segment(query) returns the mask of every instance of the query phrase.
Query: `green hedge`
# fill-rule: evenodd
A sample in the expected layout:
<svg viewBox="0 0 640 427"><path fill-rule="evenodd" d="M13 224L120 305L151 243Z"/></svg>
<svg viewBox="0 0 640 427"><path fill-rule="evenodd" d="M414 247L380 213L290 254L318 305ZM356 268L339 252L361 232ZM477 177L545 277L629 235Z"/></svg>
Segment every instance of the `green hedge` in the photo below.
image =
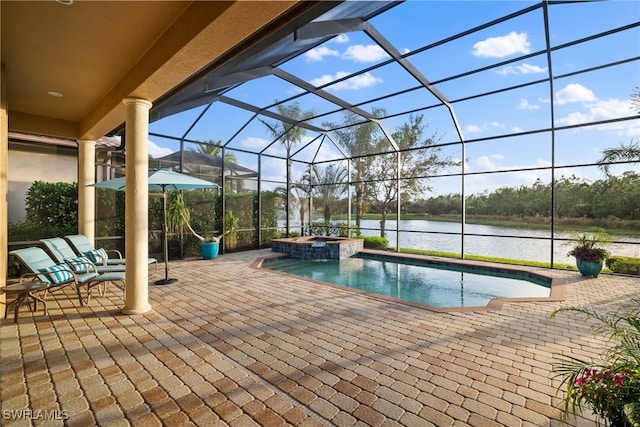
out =
<svg viewBox="0 0 640 427"><path fill-rule="evenodd" d="M373 249L387 249L389 244L388 239L378 236L368 236L364 238L364 248Z"/></svg>
<svg viewBox="0 0 640 427"><path fill-rule="evenodd" d="M640 259L628 257L615 256L608 258L607 263L608 268L615 273L632 274L636 275L640 275Z"/></svg>
<svg viewBox="0 0 640 427"><path fill-rule="evenodd" d="M66 183L62 182L50 183L36 180L27 191L26 200L26 214L28 219L17 223L9 224L8 229L8 235L9 241L28 241L77 233L78 200L77 196L78 188L76 183Z"/></svg>

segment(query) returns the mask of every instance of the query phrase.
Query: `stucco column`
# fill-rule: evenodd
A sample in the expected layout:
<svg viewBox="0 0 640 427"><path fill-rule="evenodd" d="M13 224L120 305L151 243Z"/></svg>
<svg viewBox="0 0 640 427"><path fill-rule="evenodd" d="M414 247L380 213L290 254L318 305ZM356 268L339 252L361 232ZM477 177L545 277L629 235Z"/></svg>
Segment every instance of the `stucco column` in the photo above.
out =
<svg viewBox="0 0 640 427"><path fill-rule="evenodd" d="M125 138L126 142L125 181L125 245L126 269L125 306L122 311L126 314L136 314L143 313L151 309L148 299L148 175L148 131L150 102L142 99L128 98L123 100L126 111Z"/></svg>
<svg viewBox="0 0 640 427"><path fill-rule="evenodd" d="M0 64L0 287L6 286L6 280L8 249L8 208L7 204L8 184L8 116L6 76L5 64ZM0 301L3 305L7 300L3 292L0 296Z"/></svg>
<svg viewBox="0 0 640 427"><path fill-rule="evenodd" d="M95 188L87 186L95 183L95 152L96 142L89 140L78 140L78 232L87 236L93 245L95 234Z"/></svg>

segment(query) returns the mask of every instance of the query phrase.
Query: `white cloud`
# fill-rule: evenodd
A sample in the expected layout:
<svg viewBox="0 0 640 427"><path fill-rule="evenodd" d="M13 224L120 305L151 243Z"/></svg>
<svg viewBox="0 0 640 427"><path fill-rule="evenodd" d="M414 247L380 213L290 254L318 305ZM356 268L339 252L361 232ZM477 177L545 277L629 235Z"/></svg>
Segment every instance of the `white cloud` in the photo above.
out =
<svg viewBox="0 0 640 427"><path fill-rule="evenodd" d="M547 71L547 68L525 63L521 65L515 66L507 66L497 70L497 73L501 75L509 75L528 74L532 74L543 73Z"/></svg>
<svg viewBox="0 0 640 427"><path fill-rule="evenodd" d="M592 102L583 103L586 111L582 112L573 112L557 120L557 124L568 126L629 116L633 114L629 100L610 99L608 100L596 100ZM637 123L631 122L617 122L591 127L594 129L605 131L615 131L619 136L634 137L640 135L640 127Z"/></svg>
<svg viewBox="0 0 640 427"><path fill-rule="evenodd" d="M269 141L263 138L255 137L249 137L245 139L241 142L241 146L247 148L257 148L262 149L268 145L271 141Z"/></svg>
<svg viewBox="0 0 640 427"><path fill-rule="evenodd" d="M631 108L631 103L627 100L610 99L608 100L599 100L595 103L589 105L590 114L593 120L606 120L621 117L630 116L634 114Z"/></svg>
<svg viewBox="0 0 640 427"><path fill-rule="evenodd" d="M464 128L466 133L480 133L490 129L501 128L505 127L503 126L505 125L499 122L493 121L494 122L483 123L478 125L474 124L468 125Z"/></svg>
<svg viewBox="0 0 640 427"><path fill-rule="evenodd" d="M286 169L285 165L283 161L269 156L264 156L262 162L262 179L266 181L275 181L281 183L286 181ZM284 186L284 184L279 184L275 186Z"/></svg>
<svg viewBox="0 0 640 427"><path fill-rule="evenodd" d="M523 129L519 127L515 126L511 128L511 132L514 133L518 133L523 132Z"/></svg>
<svg viewBox="0 0 640 427"><path fill-rule="evenodd" d="M349 79L330 86L327 89L334 91L347 90L357 90L364 88L372 87L383 82L383 80L374 76L369 72L359 75ZM310 83L317 87L321 86L351 74L348 72L338 72L334 75L323 75L310 81Z"/></svg>
<svg viewBox="0 0 640 427"><path fill-rule="evenodd" d="M528 100L522 98L519 103L517 107L518 109L523 110L538 110L540 107L537 105L533 104L529 104Z"/></svg>
<svg viewBox="0 0 640 427"><path fill-rule="evenodd" d="M388 55L380 46L376 45L368 45L366 46L357 44L359 45L353 45L348 47L342 56L345 59L361 63L373 62L381 60L388 57Z"/></svg>
<svg viewBox="0 0 640 427"><path fill-rule="evenodd" d="M491 37L474 44L472 54L475 56L486 58L500 58L519 53L526 54L530 52L531 43L529 42L527 33L520 33L512 32L507 35L496 37Z"/></svg>
<svg viewBox="0 0 640 427"><path fill-rule="evenodd" d="M322 60L328 56L332 56L339 57L339 52L335 50L329 48L325 46L320 46L322 47L315 48L308 51L304 54L304 58L305 62L317 62Z"/></svg>
<svg viewBox="0 0 640 427"><path fill-rule="evenodd" d="M335 37L332 41L338 43L346 43L349 41L349 37L345 34L339 34L339 35Z"/></svg>
<svg viewBox="0 0 640 427"><path fill-rule="evenodd" d="M496 165L492 162L488 156L481 156L472 163L477 166L482 170L488 171L492 171L496 169Z"/></svg>
<svg viewBox="0 0 640 427"><path fill-rule="evenodd" d="M482 127L475 125L469 125L465 126L465 132L468 133L478 133L483 131Z"/></svg>
<svg viewBox="0 0 640 427"><path fill-rule="evenodd" d="M579 84L569 84L562 89L556 92L555 97L556 101L558 105L564 105L569 103L578 102L585 102L594 101L596 98L593 92L589 89Z"/></svg>
<svg viewBox="0 0 640 427"><path fill-rule="evenodd" d="M148 142L148 151L150 155L154 158L160 158L168 155L173 153L173 150L172 150L168 148L158 146L157 144L150 140Z"/></svg>

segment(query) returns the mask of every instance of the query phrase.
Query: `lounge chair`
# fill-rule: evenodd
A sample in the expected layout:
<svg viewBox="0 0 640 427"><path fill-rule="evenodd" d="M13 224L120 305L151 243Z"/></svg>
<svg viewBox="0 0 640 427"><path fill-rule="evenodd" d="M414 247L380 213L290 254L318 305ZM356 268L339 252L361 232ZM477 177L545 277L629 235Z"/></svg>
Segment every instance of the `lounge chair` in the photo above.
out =
<svg viewBox="0 0 640 427"><path fill-rule="evenodd" d="M78 256L88 256L95 264L112 265L120 265L125 264L126 260L118 250L110 250L108 251L102 248L96 249L85 235L81 234L64 236L64 238L76 252ZM149 265L153 264L155 267L154 274L157 270L157 260L154 258L148 258L148 263ZM116 254L117 257L108 258L108 252L112 252Z"/></svg>
<svg viewBox="0 0 640 427"><path fill-rule="evenodd" d="M92 264L96 267L90 269L95 270L100 274L110 272L125 272L125 264L110 265L94 264L88 257L82 256L78 256L74 250L64 238L57 237L55 238L49 238L40 240L45 249L57 263L66 263L73 267L85 265L85 270L88 266L85 264ZM77 272L81 272L78 268L73 270Z"/></svg>
<svg viewBox="0 0 640 427"><path fill-rule="evenodd" d="M82 307L84 303L81 292L81 286L87 286L87 305L90 301L91 293L92 288L101 284L103 285L103 295L107 282L121 282L124 286L125 272L112 272L100 274L95 270L87 272L76 272L66 263L59 264L50 257L45 250L39 247L29 247L12 251L8 254L17 258L20 262L28 271L20 276L20 284L29 279L37 279L47 284L48 286L45 292L52 292L70 285L75 286L79 301ZM91 265L86 265L82 268L91 268Z"/></svg>

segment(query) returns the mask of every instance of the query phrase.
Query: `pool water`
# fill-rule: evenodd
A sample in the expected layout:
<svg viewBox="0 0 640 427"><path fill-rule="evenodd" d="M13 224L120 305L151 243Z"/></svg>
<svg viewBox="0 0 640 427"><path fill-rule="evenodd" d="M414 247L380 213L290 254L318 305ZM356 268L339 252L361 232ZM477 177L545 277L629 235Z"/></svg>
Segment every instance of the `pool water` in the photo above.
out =
<svg viewBox="0 0 640 427"><path fill-rule="evenodd" d="M265 268L338 285L436 307L466 307L487 305L492 298L550 297L550 281L496 270L488 270L484 271L451 265L421 264L414 262L402 263L385 259L372 259L360 256L355 258L346 258L338 260L306 260L285 258L266 261L261 265Z"/></svg>

